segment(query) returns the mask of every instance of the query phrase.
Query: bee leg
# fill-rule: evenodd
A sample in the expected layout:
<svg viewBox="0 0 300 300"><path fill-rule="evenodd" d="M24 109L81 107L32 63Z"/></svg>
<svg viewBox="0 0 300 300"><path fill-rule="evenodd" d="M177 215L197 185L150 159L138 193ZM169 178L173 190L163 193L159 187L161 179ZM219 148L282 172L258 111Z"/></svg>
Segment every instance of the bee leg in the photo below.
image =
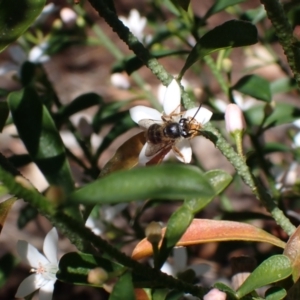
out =
<svg viewBox="0 0 300 300"><path fill-rule="evenodd" d="M175 113L175 112L179 107L180 109L180 104L168 115L167 116L164 112L162 116L163 121L168 122L168 121L172 121L172 119L173 117L181 115L181 111L180 113Z"/></svg>
<svg viewBox="0 0 300 300"><path fill-rule="evenodd" d="M172 146L172 150L181 158L184 163L185 163L185 159L181 152L180 151L176 146Z"/></svg>

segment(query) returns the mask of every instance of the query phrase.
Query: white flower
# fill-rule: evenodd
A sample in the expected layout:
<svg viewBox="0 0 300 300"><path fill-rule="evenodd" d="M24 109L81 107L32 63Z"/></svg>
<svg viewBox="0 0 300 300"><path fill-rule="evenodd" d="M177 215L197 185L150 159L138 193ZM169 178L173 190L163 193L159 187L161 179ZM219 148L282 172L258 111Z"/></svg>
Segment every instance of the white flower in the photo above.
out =
<svg viewBox="0 0 300 300"><path fill-rule="evenodd" d="M48 42L42 42L42 43L33 47L30 51L28 55L28 61L32 62L33 63L43 63L49 60L50 58L49 56L45 54L45 53L49 46Z"/></svg>
<svg viewBox="0 0 300 300"><path fill-rule="evenodd" d="M51 300L56 279L56 274L58 270L57 248L58 240L58 236L57 232L54 227L53 229L49 231L45 238L43 246L43 251L45 256L40 253L35 247L25 241L19 240L17 244L17 250L23 261L30 265L33 269L34 274L30 275L30 276L23 280L18 289L15 297L22 298L30 294L39 289L39 300Z"/></svg>
<svg viewBox="0 0 300 300"><path fill-rule="evenodd" d="M106 223L112 222L116 215L118 214L127 207L128 203L120 203L116 205L102 205L100 209L100 218L96 218L91 215L88 218L86 222L86 227L90 228L94 234L99 235L103 234L106 230Z"/></svg>
<svg viewBox="0 0 300 300"><path fill-rule="evenodd" d="M119 19L123 22L123 24L129 28L133 35L135 35L137 39L138 39L141 43L144 37L144 36L143 32L146 25L147 20L145 17L141 17L139 13L136 9L132 9L129 14L129 17L127 18L121 15Z"/></svg>
<svg viewBox="0 0 300 300"><path fill-rule="evenodd" d="M212 112L203 107L198 111L198 107L185 111L181 113L180 108L181 93L180 88L176 80L172 80L166 91L163 106L164 110L163 114L155 109L143 106L137 106L130 109L130 113L132 120L141 126L144 130L148 130L151 125L156 124L162 125L164 122L161 116L171 116L171 121L175 123L184 118L186 119L193 118L198 123L202 125L206 124L210 119L212 115ZM185 163L189 163L191 161L192 153L190 142L188 138L180 137L174 141L174 146L172 148L176 158ZM146 151L150 142L146 142L139 156L139 161L141 165L145 165L149 161L161 151L159 148L153 155L149 156Z"/></svg>
<svg viewBox="0 0 300 300"><path fill-rule="evenodd" d="M188 260L187 249L184 247L178 247L173 249L173 262L171 265L168 261L162 266L161 271L169 275L173 276L177 276L178 273L182 273L188 269L192 269L195 273L196 276L199 276L206 272L210 268L208 264L187 265Z"/></svg>
<svg viewBox="0 0 300 300"><path fill-rule="evenodd" d="M242 111L246 111L247 110L259 102L257 100L251 97L243 95L240 93L236 91L232 91L234 102L239 106ZM214 106L221 112L225 112L228 103L223 100L219 99L215 99L213 103Z"/></svg>
<svg viewBox="0 0 300 300"><path fill-rule="evenodd" d="M48 55L44 54L48 47L49 46L47 42L42 42L42 43L33 47L29 52L28 57L27 56L26 52L18 45L13 45L8 48L8 52L11 58L12 62L10 62L4 63L0 65L0 76L5 75L11 72L17 73L19 78L20 76L20 70L23 63L27 60L33 63L42 63L47 61L51 58Z"/></svg>
<svg viewBox="0 0 300 300"><path fill-rule="evenodd" d="M165 92L166 94L167 87L160 83L157 90L157 94L158 102L162 105L163 105L165 97ZM185 90L190 89L191 87L188 81L183 78L180 83L182 83L181 84Z"/></svg>

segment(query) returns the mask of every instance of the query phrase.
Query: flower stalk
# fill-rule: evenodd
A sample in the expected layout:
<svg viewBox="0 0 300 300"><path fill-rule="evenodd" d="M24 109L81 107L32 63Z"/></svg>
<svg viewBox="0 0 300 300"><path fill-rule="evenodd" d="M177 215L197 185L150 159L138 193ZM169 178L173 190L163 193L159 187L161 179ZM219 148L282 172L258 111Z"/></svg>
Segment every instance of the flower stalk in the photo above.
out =
<svg viewBox="0 0 300 300"><path fill-rule="evenodd" d="M287 57L288 62L292 70L299 89L300 89L300 63L299 65L300 57L300 49L297 45L297 39L293 35L293 31L291 26L287 18L282 5L279 0L261 0L261 2L264 6L267 13L268 17L272 23L273 26L278 37L279 41L283 48L284 52Z"/></svg>

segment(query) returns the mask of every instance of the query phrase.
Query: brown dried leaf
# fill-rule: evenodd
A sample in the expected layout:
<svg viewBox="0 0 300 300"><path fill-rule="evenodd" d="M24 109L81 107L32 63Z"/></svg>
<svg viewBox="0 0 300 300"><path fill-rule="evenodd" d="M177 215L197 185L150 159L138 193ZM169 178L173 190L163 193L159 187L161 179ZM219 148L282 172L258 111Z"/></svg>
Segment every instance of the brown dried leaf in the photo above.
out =
<svg viewBox="0 0 300 300"><path fill-rule="evenodd" d="M100 177L106 176L112 172L120 170L127 170L132 168L138 164L139 155L146 141L144 132L141 132L136 135L132 137L119 147L115 154L106 164L103 168Z"/></svg>

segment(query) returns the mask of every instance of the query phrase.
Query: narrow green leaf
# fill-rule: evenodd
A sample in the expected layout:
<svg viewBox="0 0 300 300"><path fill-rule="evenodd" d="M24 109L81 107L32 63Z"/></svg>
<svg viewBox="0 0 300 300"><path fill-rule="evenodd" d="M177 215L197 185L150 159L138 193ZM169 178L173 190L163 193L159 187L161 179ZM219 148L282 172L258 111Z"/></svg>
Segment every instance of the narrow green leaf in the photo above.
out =
<svg viewBox="0 0 300 300"><path fill-rule="evenodd" d="M214 2L214 3L206 13L204 17L203 18L204 20L208 19L212 15L224 10L229 7L240 3L245 2L245 0L218 0Z"/></svg>
<svg viewBox="0 0 300 300"><path fill-rule="evenodd" d="M14 122L18 130L20 137L24 143L31 157L33 162L35 162L46 178L50 185L62 186L66 194L73 190L74 184L68 162L66 158L65 151L61 138L47 109L41 102L38 95L34 89L30 87L27 87L19 91L10 93L8 98L8 102Z"/></svg>
<svg viewBox="0 0 300 300"><path fill-rule="evenodd" d="M270 88L273 95L277 93L286 93L291 91L297 89L297 85L295 79L289 77L285 77L272 81L270 84Z"/></svg>
<svg viewBox="0 0 300 300"><path fill-rule="evenodd" d="M267 102L271 102L272 98L271 90L269 81L257 75L246 75L237 82L232 88L233 89L250 96L263 101Z"/></svg>
<svg viewBox="0 0 300 300"><path fill-rule="evenodd" d="M291 104L285 103L276 103L274 108L272 112L265 121L263 126L265 130L269 128L284 124L291 123L296 120L300 118L300 109ZM245 114L248 122L251 126L255 125L259 126L262 122L264 117L264 109L265 105L256 105L245 111Z"/></svg>
<svg viewBox="0 0 300 300"><path fill-rule="evenodd" d="M190 5L190 0L170 0L176 7L180 7L184 10L187 11L188 9L189 3Z"/></svg>
<svg viewBox="0 0 300 300"><path fill-rule="evenodd" d="M115 285L113 290L109 298L109 300L125 300L123 299L129 300L133 300L137 299L135 297L134 288L132 280L132 276L130 272L127 272L121 276Z"/></svg>
<svg viewBox="0 0 300 300"><path fill-rule="evenodd" d="M185 205L195 214L200 211L205 207L219 194L229 185L232 180L232 176L231 176L227 173L225 171L219 170L212 170L205 173L205 176L209 181L211 185L214 189L214 194L209 197L205 197L204 195L196 199L195 198L191 199L186 199L185 201Z"/></svg>
<svg viewBox="0 0 300 300"><path fill-rule="evenodd" d="M199 197L199 195L210 197L214 194L214 190L202 172L196 167L179 164L168 164L164 165L123 171L118 171L99 179L72 193L69 198L69 202L80 203L114 203L127 202L150 198L157 198L175 200L181 200L187 197Z"/></svg>
<svg viewBox="0 0 300 300"><path fill-rule="evenodd" d="M279 287L272 287L266 291L265 295L265 299L268 300L280 300L285 298L287 294L286 290L284 288L277 286Z"/></svg>
<svg viewBox="0 0 300 300"><path fill-rule="evenodd" d="M220 290L221 291L225 292L227 294L227 298L226 298L227 300L236 299L235 295L235 291L232 288L221 282L218 282L214 284L214 287Z"/></svg>
<svg viewBox="0 0 300 300"><path fill-rule="evenodd" d="M0 3L0 52L4 50L10 43L14 42L17 38L23 34L39 15L43 8L45 4L46 0L19 0L15 1L9 0L1 0Z"/></svg>
<svg viewBox="0 0 300 300"><path fill-rule="evenodd" d="M217 195L221 193L231 182L233 177L226 172L222 170L216 169L218 170L211 170L205 173L206 178L210 181L210 183L213 187L215 191L215 195Z"/></svg>
<svg viewBox="0 0 300 300"><path fill-rule="evenodd" d="M169 290L167 289L153 289L152 296L152 300L165 300L166 297L169 292Z"/></svg>
<svg viewBox="0 0 300 300"><path fill-rule="evenodd" d="M177 210L172 214L167 224L166 231L159 252L159 258L158 260L160 268L164 263L171 252L173 248L185 232L191 223L194 217L193 213L190 209L183 205Z"/></svg>
<svg viewBox="0 0 300 300"><path fill-rule="evenodd" d="M126 270L122 265L96 255L78 252L71 252L66 254L60 259L59 264L59 271L57 274L58 279L65 282L69 282L73 284L95 286L95 285L87 281L87 277L90 271L96 268L101 268L107 272L107 281L120 275Z"/></svg>
<svg viewBox="0 0 300 300"><path fill-rule="evenodd" d="M255 44L257 41L257 30L255 26L248 22L237 20L230 20L215 28L205 34L194 47L188 57L185 64L180 73L179 78L182 78L186 70L190 67L197 61L201 59L205 56L221 49L227 48L231 48L245 46Z"/></svg>
<svg viewBox="0 0 300 300"><path fill-rule="evenodd" d="M72 115L83 110L95 105L99 105L103 103L103 98L99 95L95 93L87 93L82 95L81 95L76 98L69 104L61 107L61 108L57 113L55 117L57 118L59 122L63 122L62 121L67 119Z"/></svg>
<svg viewBox="0 0 300 300"><path fill-rule="evenodd" d="M281 255L274 255L263 262L255 269L240 287L237 291L236 294L239 299L258 288L265 286L269 284L277 282L286 278L292 274L292 270L291 263L288 257Z"/></svg>
<svg viewBox="0 0 300 300"><path fill-rule="evenodd" d="M37 65L34 63L27 61L26 61L22 64L20 73L21 75L21 81L23 86L30 85L28 84L32 83L36 74Z"/></svg>

